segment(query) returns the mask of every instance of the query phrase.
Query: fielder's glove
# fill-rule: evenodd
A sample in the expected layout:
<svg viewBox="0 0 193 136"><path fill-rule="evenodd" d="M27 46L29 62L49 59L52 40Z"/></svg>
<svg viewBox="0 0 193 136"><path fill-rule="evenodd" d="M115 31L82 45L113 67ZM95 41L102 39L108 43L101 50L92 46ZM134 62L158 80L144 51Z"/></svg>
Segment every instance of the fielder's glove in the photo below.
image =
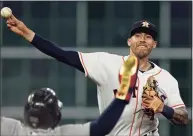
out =
<svg viewBox="0 0 193 136"><path fill-rule="evenodd" d="M142 105L144 108L143 110L145 114L149 116L152 121L154 118L154 114L157 113L161 112L161 108L163 105L163 103L156 90L157 88L157 82L154 77L150 77L150 79L149 77L146 84L143 88L142 101Z"/></svg>

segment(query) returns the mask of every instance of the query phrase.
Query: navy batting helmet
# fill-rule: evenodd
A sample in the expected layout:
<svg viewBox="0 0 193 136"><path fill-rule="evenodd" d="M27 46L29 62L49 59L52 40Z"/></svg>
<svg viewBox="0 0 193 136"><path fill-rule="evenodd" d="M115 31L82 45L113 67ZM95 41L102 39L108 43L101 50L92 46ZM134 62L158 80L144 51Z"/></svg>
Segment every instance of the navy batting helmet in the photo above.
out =
<svg viewBox="0 0 193 136"><path fill-rule="evenodd" d="M62 102L58 100L55 91L49 88L41 88L39 89L34 91L29 95L26 103L24 109L24 120L25 124L33 128L38 128L43 129L54 128L57 126L61 119L61 114Z"/></svg>

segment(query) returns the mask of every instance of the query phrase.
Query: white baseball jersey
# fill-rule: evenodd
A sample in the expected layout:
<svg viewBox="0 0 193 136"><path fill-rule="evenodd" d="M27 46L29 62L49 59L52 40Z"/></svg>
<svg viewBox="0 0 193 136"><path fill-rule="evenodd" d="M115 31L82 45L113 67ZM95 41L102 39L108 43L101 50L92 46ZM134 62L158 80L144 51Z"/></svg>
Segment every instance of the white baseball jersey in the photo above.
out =
<svg viewBox="0 0 193 136"><path fill-rule="evenodd" d="M138 136L143 135L155 129L154 135L159 136L158 131L158 115L153 121L145 115L144 115L143 111L136 113L135 112L141 109L143 87L146 83L148 77L154 76L158 83L160 90L159 94L162 99L164 99L164 103L169 106L175 108L185 106L181 98L179 91L178 82L170 73L163 69L158 66L152 62L154 64L154 68L150 70L143 73L139 71L138 76L135 93L134 93L130 103L126 106L124 111L119 121L110 134L112 135L127 136ZM79 52L79 57L81 61L83 67L85 71L85 75L92 79L97 85L98 104L100 113L102 113L104 110L110 103L114 97L114 91L112 90L118 89L119 85L118 77L120 68L124 61L128 56L123 57L118 55L103 52L87 53L83 53Z"/></svg>
<svg viewBox="0 0 193 136"><path fill-rule="evenodd" d="M42 130L44 129L32 129L23 125L20 121L15 119L3 117L1 117L1 136L89 136L90 134L90 123L80 124L69 125L65 125L59 126L54 129Z"/></svg>

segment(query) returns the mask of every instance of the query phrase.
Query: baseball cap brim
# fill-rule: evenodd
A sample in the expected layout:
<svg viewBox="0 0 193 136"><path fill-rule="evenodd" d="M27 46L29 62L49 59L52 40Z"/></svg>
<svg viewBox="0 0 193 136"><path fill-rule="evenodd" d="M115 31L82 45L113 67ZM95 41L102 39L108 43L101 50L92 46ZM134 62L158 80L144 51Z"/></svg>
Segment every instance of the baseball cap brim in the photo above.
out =
<svg viewBox="0 0 193 136"><path fill-rule="evenodd" d="M140 27L133 29L131 32L130 38L131 37L134 35L134 34L144 32L142 33L146 33L152 36L154 40L157 38L157 32L155 30L145 27Z"/></svg>

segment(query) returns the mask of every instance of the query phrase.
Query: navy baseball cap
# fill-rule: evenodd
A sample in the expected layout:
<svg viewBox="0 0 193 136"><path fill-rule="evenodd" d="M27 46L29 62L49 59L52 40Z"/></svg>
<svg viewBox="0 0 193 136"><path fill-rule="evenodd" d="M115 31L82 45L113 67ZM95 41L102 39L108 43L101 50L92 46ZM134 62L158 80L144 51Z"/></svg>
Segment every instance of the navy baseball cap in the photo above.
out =
<svg viewBox="0 0 193 136"><path fill-rule="evenodd" d="M153 37L154 40L156 40L157 36L157 31L156 26L148 21L144 20L140 20L142 21L135 22L132 27L130 34L130 38L131 37L136 33L143 32L149 34Z"/></svg>

